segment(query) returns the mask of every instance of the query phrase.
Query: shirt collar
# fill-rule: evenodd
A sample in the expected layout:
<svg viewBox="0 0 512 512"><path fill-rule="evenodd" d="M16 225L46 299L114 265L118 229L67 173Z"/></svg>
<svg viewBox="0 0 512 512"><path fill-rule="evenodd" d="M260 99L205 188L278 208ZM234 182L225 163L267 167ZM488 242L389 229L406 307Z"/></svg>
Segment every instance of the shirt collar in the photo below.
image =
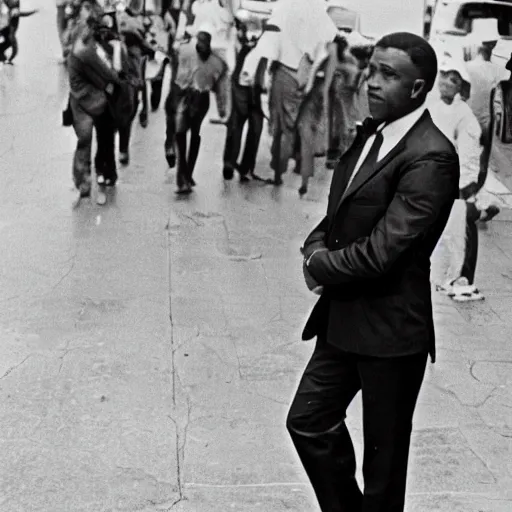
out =
<svg viewBox="0 0 512 512"><path fill-rule="evenodd" d="M426 109L425 102L422 105L413 111L406 115L388 124L383 123L379 126L378 131L382 131L383 135L387 137L397 137L401 138L406 135L406 134L422 116Z"/></svg>

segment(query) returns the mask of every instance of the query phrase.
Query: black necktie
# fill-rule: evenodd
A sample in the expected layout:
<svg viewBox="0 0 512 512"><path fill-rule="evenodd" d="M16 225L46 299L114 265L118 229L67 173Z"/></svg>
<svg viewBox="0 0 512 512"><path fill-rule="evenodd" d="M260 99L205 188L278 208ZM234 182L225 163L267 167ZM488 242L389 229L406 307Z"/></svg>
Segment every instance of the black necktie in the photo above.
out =
<svg viewBox="0 0 512 512"><path fill-rule="evenodd" d="M382 130L380 130L375 134L375 138L369 151L361 165L358 169L354 169L345 189L345 194L355 179L357 175L361 174L363 177L367 172L372 172L378 162L378 158L381 147L384 139L383 140ZM367 142L370 136L365 137ZM364 149L364 143L363 146Z"/></svg>

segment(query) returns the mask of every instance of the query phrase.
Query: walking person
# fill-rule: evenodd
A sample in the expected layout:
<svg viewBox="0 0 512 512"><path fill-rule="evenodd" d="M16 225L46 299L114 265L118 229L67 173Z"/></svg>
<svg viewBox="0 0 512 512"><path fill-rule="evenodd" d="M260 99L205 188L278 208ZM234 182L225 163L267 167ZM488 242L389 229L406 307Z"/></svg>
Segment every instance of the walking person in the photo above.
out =
<svg viewBox="0 0 512 512"><path fill-rule="evenodd" d="M227 6L227 0L192 0L191 4L184 3L182 10L190 9L189 15L181 18L176 37L180 38L182 34L187 33L192 36L197 34L201 26L209 25L211 33L211 47L214 53L226 63L226 70L214 92L218 111L220 118L210 120L216 124L226 124L229 115L231 98L230 87L230 76L235 64L235 44L233 36L234 18Z"/></svg>
<svg viewBox="0 0 512 512"><path fill-rule="evenodd" d="M500 81L500 77L496 70L496 66L491 63L492 50L497 45L497 40L484 41L478 49L478 55L471 61L466 63L466 67L471 83L471 91L468 103L479 123L482 131L481 140L482 152L480 158L480 175L479 185L483 186L487 173L489 164L492 145L491 106L491 93Z"/></svg>
<svg viewBox="0 0 512 512"><path fill-rule="evenodd" d="M95 38L94 26L99 22L102 10L98 3L92 0L81 0L79 21L75 30L75 38L71 52L68 58L68 65L70 88L69 104L72 115L72 124L77 136L77 144L73 160L73 179L78 192L77 205L81 198L89 197L91 192L91 157L93 130L96 130L97 144L95 166L99 185L114 186L117 179L115 156L115 121L109 106L109 96L113 96L117 88L121 85L118 74L111 66L108 55ZM99 193L97 199L98 204L104 204L106 198L103 193Z"/></svg>
<svg viewBox="0 0 512 512"><path fill-rule="evenodd" d="M297 124L301 108L305 97L304 90L310 75L310 71L319 54L325 53L328 45L334 42L337 35L336 27L326 11L324 0L281 0L276 6L268 23L278 28L278 32L265 31L260 44L265 44L273 51L268 60L271 64L272 76L269 104L272 129L271 167L274 172L274 179L268 182L277 186L283 184L282 175L287 171L289 160L294 156L296 151ZM268 37L276 39L273 45L263 39Z"/></svg>
<svg viewBox="0 0 512 512"><path fill-rule="evenodd" d="M430 284L430 256L445 226L458 191L459 171L458 157L453 146L434 124L425 106L426 95L432 89L437 73L437 60L434 50L423 38L409 33L395 33L382 38L377 43L369 64L368 91L369 108L373 117L364 123L351 147L338 162L331 185L326 216L304 242L304 276L309 289L321 295L303 330L303 340L317 339L313 354L302 377L287 418L287 427L299 456L312 484L322 511L403 512L404 506L409 449L413 415L424 375L428 353L435 361L435 343ZM364 452L363 471L364 491L360 490L355 478L356 462L353 445L345 422L347 408L358 391L362 391Z"/></svg>
<svg viewBox="0 0 512 512"><path fill-rule="evenodd" d="M462 89L469 91L469 102L473 93L473 85L464 62L446 58L439 64L438 94L429 99L428 106L435 124L455 146L459 155L461 175L459 184L460 196L456 202L442 238L449 251L450 263L447 270L447 277L444 283L437 286L438 291L446 293L456 301L468 301L481 300L485 298L474 284L478 253L478 233L477 220L489 221L501 211L497 206L491 205L483 210L478 203L479 181L481 173L481 154L486 152L485 143L482 139L482 128L468 103L461 98L460 93Z"/></svg>
<svg viewBox="0 0 512 512"><path fill-rule="evenodd" d="M265 68L259 67L259 74L253 81L240 74L242 70L247 56L255 46L257 39L249 36L249 28L256 24L256 29L260 28L255 20L247 20L246 24L241 21L238 33L238 39L240 46L237 56L236 66L231 78L231 112L227 124L227 128L223 159L223 178L230 181L233 177L235 169L239 173L241 182L249 180L249 176L254 176L256 161L263 125L264 115L262 109L261 99L263 78L261 74ZM245 123L249 124L245 140L243 156L239 165L238 158L241 147L243 131Z"/></svg>
<svg viewBox="0 0 512 512"><path fill-rule="evenodd" d="M176 77L172 79L171 89L167 98L165 107L166 113L166 129L165 152L169 166L173 168L176 164L176 152L178 160L177 181L177 194L189 194L195 184L193 173L199 152L201 141L200 130L210 105L210 91L215 90L226 70L226 65L222 59L212 52L211 45L211 26L203 25L199 30L196 37L189 42L181 45L179 53L179 62ZM187 155L187 135L190 131L190 144Z"/></svg>
<svg viewBox="0 0 512 512"><path fill-rule="evenodd" d="M368 112L362 109L360 98L364 95L362 91L364 82L364 70L368 64L367 59L362 58L361 52L367 51L364 46L360 46L360 40L351 34L350 43L345 36L336 36L334 42L327 44L324 52L318 52L317 57L311 68L308 81L304 90L304 97L297 121L297 130L298 152L295 171L302 179L299 195L303 197L308 191L309 178L314 175L315 161L315 148L320 126L324 125L324 149L327 153L326 167L333 156L333 146L337 149L337 160L348 148L353 139L352 133L355 129L356 122L360 122L368 116ZM320 72L324 75L320 78Z"/></svg>
<svg viewBox="0 0 512 512"><path fill-rule="evenodd" d="M12 64L19 51L19 47L17 37L17 33L19 26L20 18L24 17L28 17L38 12L37 9L26 11L20 11L20 0L0 0L0 63ZM5 53L10 50L10 54L8 57Z"/></svg>

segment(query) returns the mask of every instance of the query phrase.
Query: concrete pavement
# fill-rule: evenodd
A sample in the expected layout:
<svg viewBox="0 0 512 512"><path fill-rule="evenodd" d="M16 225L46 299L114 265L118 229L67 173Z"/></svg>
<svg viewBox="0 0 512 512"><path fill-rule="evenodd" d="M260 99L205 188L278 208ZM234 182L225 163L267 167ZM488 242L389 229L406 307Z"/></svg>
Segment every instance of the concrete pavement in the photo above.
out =
<svg viewBox="0 0 512 512"><path fill-rule="evenodd" d="M299 177L287 174L283 189L222 181L220 160L224 129L206 124L203 133L205 145L198 161L196 193L184 200L175 197L174 173L167 171L163 153L163 111L152 115L148 129L135 128L131 165L120 172L120 184L105 208L85 203L76 211L71 210L70 165L74 143L73 131L60 127L60 113L67 91L65 71L54 61L58 51L53 4L32 0L41 10L38 16L22 21L20 61L0 73L0 156L3 185L0 189L0 238L3 250L0 266L0 440L0 512L133 512L137 511L246 512L317 511L314 499L284 427L287 408L313 345L300 341L301 327L315 300L302 283L299 249L302 240L323 214L330 174L319 166L307 200L298 200ZM408 489L408 512L510 512L512 508L512 331L511 210L506 210L482 232L478 282L487 299L482 303L458 304L434 294L439 351L437 364L429 367L417 410ZM357 398L348 415L359 459L362 455L360 405ZM259 161L261 175L268 169L268 141L264 141ZM442 264L434 261L434 275Z"/></svg>

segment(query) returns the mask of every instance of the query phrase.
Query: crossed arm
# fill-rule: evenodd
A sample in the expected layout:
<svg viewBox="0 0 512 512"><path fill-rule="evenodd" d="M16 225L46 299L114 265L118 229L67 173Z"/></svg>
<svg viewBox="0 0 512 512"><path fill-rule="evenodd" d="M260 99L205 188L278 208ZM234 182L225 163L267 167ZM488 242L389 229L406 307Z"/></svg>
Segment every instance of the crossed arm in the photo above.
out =
<svg viewBox="0 0 512 512"><path fill-rule="evenodd" d="M403 173L399 181L396 192L385 214L369 235L361 238L341 249L329 250L325 245L328 221L325 217L305 241L304 251L307 271L319 286L338 285L358 281L378 278L388 273L399 258L427 234L442 212L448 213L458 195L459 163L455 154L436 154L427 155L411 164Z"/></svg>

